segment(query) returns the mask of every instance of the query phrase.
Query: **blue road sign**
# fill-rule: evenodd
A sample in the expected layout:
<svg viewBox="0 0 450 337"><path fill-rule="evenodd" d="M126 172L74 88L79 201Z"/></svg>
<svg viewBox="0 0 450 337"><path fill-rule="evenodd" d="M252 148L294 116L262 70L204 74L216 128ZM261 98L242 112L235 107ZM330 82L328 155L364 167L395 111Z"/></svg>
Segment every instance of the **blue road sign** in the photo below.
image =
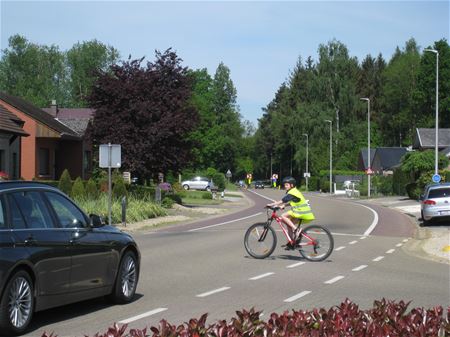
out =
<svg viewBox="0 0 450 337"><path fill-rule="evenodd" d="M434 174L432 178L432 181L436 183L439 183L441 180L441 176L438 174Z"/></svg>

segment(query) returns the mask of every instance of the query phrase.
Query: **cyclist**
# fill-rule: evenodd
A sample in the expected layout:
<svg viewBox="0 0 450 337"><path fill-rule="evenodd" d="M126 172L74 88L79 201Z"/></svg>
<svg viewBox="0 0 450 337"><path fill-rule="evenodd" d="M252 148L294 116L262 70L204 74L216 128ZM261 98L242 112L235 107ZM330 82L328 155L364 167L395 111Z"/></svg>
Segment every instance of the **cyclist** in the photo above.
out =
<svg viewBox="0 0 450 337"><path fill-rule="evenodd" d="M292 209L282 214L281 217L283 221L287 226L289 237L293 239L288 242L285 249L289 250L294 248L299 233L295 233L297 228L295 224L299 221L302 222L309 222L315 219L315 217L308 203L303 195L296 187L296 182L295 178L289 176L284 178L282 182L286 191L286 195L280 200L266 205L270 207L279 206L282 210L288 203L292 208Z"/></svg>

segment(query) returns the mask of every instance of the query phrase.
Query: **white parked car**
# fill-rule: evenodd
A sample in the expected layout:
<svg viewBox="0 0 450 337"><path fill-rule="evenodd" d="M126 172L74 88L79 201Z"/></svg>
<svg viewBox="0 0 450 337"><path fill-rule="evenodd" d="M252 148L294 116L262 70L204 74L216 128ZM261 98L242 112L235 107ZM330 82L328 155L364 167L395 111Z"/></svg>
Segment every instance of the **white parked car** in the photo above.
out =
<svg viewBox="0 0 450 337"><path fill-rule="evenodd" d="M212 185L211 181L207 178L201 177L196 177L189 180L183 181L182 180L181 186L186 190L192 189L199 190L203 190L210 191Z"/></svg>
<svg viewBox="0 0 450 337"><path fill-rule="evenodd" d="M424 225L428 225L431 221L439 219L450 219L450 183L442 183L440 184L434 184L426 186L424 192L420 197L421 201L421 214Z"/></svg>

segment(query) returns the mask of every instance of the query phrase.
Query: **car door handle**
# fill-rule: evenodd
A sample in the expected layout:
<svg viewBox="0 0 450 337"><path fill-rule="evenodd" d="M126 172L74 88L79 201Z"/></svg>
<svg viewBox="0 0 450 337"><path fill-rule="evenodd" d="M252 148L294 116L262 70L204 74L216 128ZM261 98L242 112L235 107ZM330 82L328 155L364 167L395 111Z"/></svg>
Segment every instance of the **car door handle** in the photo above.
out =
<svg viewBox="0 0 450 337"><path fill-rule="evenodd" d="M24 245L32 246L30 245L34 245L38 242L32 237L28 237L30 238L25 239L24 243L26 244Z"/></svg>

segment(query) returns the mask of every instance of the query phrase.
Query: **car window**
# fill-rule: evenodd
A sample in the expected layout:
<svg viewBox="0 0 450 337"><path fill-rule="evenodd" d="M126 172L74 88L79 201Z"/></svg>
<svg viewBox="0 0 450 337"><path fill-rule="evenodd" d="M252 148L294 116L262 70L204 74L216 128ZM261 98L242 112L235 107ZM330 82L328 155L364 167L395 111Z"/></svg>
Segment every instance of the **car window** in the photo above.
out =
<svg viewBox="0 0 450 337"><path fill-rule="evenodd" d="M0 198L0 229L6 229L7 227L5 220L5 218L4 213L5 215L4 209L4 205L3 198Z"/></svg>
<svg viewBox="0 0 450 337"><path fill-rule="evenodd" d="M11 228L16 229L22 229L26 228L26 224L15 200L11 195L8 199L9 208L11 213Z"/></svg>
<svg viewBox="0 0 450 337"><path fill-rule="evenodd" d="M54 224L47 208L39 192L29 191L20 192L12 193L12 197L16 202L22 216L28 228L53 228Z"/></svg>
<svg viewBox="0 0 450 337"><path fill-rule="evenodd" d="M44 192L49 201L52 207L55 212L61 226L65 228L73 228L86 227L87 223L85 217L81 211L70 201L64 197L59 194L52 192Z"/></svg>
<svg viewBox="0 0 450 337"><path fill-rule="evenodd" d="M443 198L450 197L450 188L441 188L437 189L433 189L429 191L429 196L427 197L431 199L434 198Z"/></svg>

